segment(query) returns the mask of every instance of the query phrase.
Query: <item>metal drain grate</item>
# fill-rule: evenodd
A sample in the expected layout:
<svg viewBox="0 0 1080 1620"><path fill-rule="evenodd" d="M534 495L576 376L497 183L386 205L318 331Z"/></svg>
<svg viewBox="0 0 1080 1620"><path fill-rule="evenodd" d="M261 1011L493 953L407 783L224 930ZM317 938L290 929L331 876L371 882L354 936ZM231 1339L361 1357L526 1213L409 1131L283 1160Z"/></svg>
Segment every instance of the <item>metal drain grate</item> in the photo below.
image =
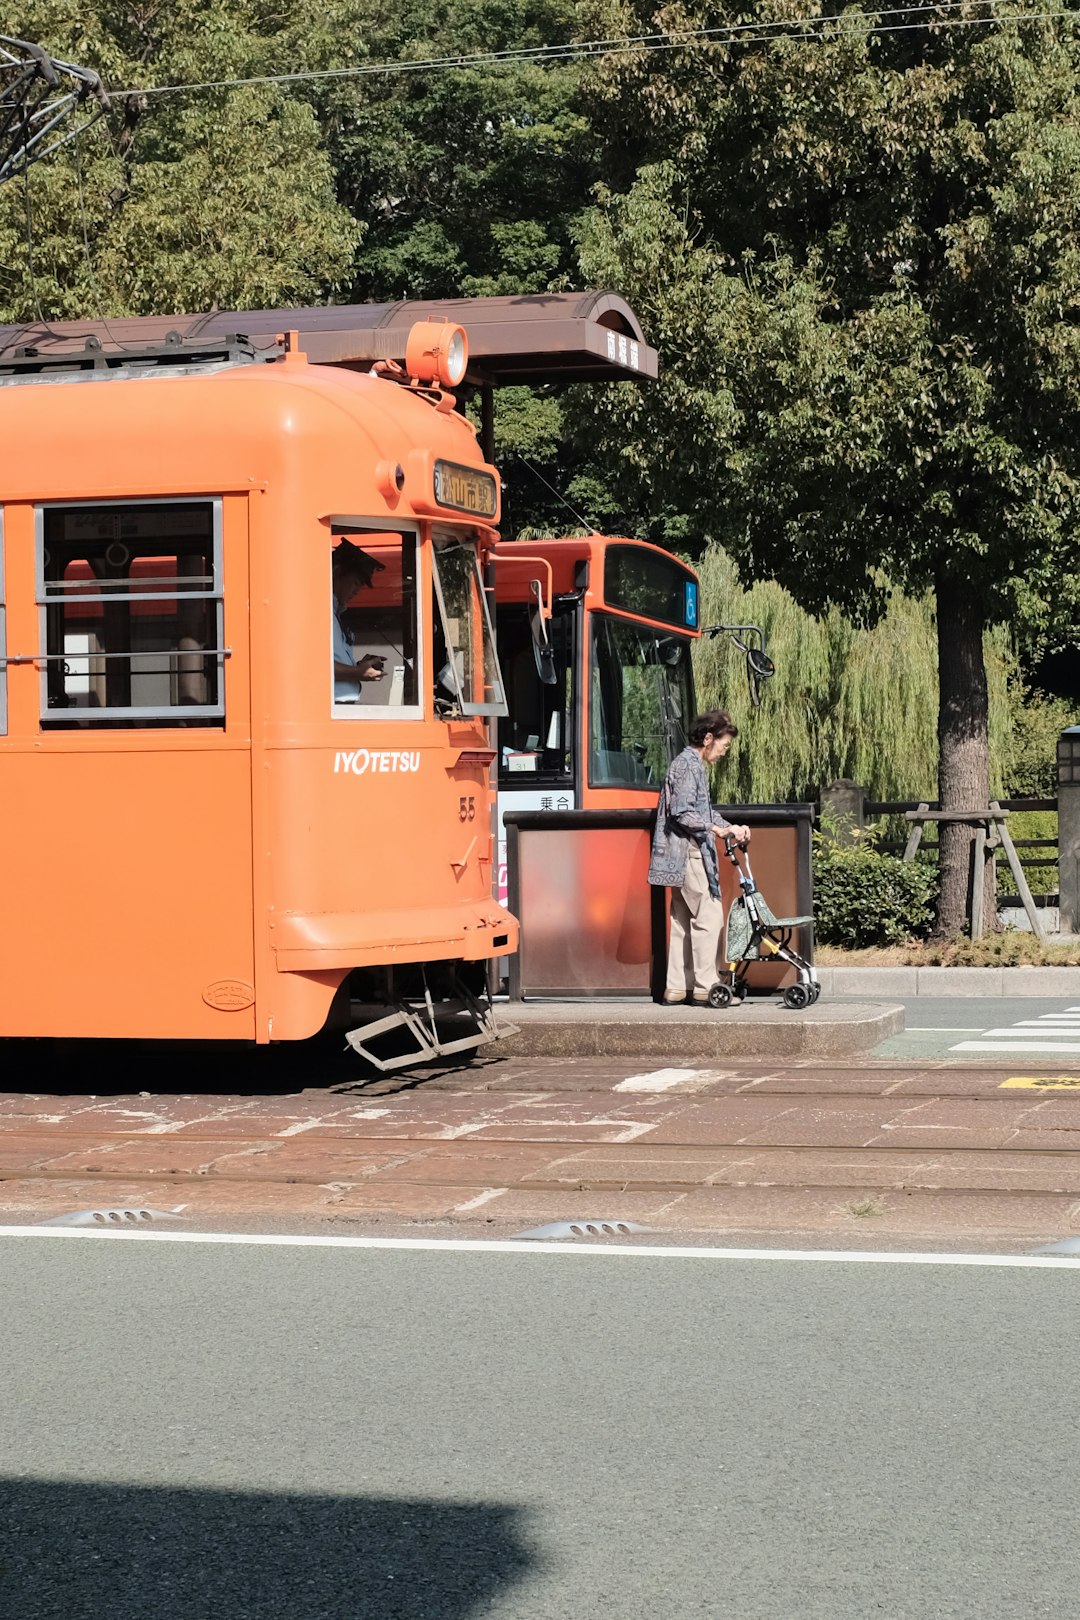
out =
<svg viewBox="0 0 1080 1620"><path fill-rule="evenodd" d="M1035 1255L1080 1255L1080 1236L1072 1236L1039 1248L1030 1252Z"/></svg>
<svg viewBox="0 0 1080 1620"><path fill-rule="evenodd" d="M143 1225L159 1220L180 1218L178 1212L170 1212L139 1206L81 1210L52 1218L35 1224L46 1226L99 1226L106 1227Z"/></svg>
<svg viewBox="0 0 1080 1620"><path fill-rule="evenodd" d="M517 1239L605 1238L653 1232L653 1228L629 1221L611 1220L583 1220L554 1222L516 1234Z"/></svg>

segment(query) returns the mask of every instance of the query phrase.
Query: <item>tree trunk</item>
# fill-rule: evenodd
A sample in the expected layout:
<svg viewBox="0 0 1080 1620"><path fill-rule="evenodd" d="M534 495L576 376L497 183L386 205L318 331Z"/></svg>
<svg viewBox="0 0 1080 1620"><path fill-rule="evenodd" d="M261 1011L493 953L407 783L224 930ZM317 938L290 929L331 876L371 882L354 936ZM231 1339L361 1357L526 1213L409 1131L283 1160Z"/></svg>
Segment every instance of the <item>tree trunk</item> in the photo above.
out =
<svg viewBox="0 0 1080 1620"><path fill-rule="evenodd" d="M942 570L936 580L939 681L939 794L941 809L986 810L989 802L988 691L983 653L984 611L971 582L954 578ZM972 848L976 829L972 825L939 823L940 895L936 927L938 938L955 938L969 925ZM984 925L992 929L996 915L992 863L987 863L984 896Z"/></svg>

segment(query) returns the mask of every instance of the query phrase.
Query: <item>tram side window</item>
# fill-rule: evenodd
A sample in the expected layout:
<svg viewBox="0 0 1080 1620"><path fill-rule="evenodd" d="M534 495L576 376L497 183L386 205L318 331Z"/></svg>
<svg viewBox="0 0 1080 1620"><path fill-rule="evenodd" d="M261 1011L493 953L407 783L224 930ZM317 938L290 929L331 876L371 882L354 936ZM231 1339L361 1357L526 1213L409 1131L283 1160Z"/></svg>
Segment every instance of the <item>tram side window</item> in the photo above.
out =
<svg viewBox="0 0 1080 1620"><path fill-rule="evenodd" d="M3 548L3 509L0 509L0 738L8 732L8 619L5 606L6 597L5 592L5 548Z"/></svg>
<svg viewBox="0 0 1080 1620"><path fill-rule="evenodd" d="M7 729L6 657L7 659L5 574L4 563L5 558L4 541L3 511L0 509L0 735L6 735Z"/></svg>
<svg viewBox="0 0 1080 1620"><path fill-rule="evenodd" d="M421 712L419 695L417 589L417 540L415 534L353 529L333 532L331 562L333 609L331 626L334 715L342 718L418 717Z"/></svg>
<svg viewBox="0 0 1080 1620"><path fill-rule="evenodd" d="M223 714L220 502L180 502L162 502L39 508L38 602L43 624L42 724L44 728L101 727L221 726Z"/></svg>

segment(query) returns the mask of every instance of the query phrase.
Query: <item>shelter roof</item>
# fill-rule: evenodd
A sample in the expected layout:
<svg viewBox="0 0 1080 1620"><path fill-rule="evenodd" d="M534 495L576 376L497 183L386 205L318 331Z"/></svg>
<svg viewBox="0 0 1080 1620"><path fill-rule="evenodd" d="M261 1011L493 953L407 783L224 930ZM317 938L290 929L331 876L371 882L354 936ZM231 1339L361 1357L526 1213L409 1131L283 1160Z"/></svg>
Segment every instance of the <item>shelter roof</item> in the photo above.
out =
<svg viewBox="0 0 1080 1620"><path fill-rule="evenodd" d="M446 319L466 327L470 357L468 381L497 384L611 380L657 376L657 352L646 343L636 314L618 293L596 291L228 312L28 324L0 327L0 363L27 347L44 356L80 358L89 343L102 360L117 363L129 349L161 345L175 332L186 346L242 335L256 344L285 331L297 331L301 347L312 362L366 369L378 359L404 360L407 332L416 321Z"/></svg>

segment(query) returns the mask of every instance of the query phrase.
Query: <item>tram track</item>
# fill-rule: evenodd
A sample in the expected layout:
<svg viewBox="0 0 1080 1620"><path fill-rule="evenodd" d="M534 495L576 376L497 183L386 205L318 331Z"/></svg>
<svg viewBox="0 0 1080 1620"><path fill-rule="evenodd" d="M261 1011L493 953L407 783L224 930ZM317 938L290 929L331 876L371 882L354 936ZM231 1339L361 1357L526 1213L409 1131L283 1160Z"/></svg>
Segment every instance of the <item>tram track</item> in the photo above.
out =
<svg viewBox="0 0 1080 1620"><path fill-rule="evenodd" d="M630 1080L664 1085L671 1074L637 1076L629 1064L536 1064L478 1073L474 1066L434 1077L383 1081L355 1092L313 1088L259 1096L174 1092L72 1097L0 1095L0 1205L28 1217L118 1204L214 1211L289 1211L304 1219L529 1221L623 1211L627 1218L680 1221L685 1230L776 1229L781 1216L831 1229L863 1210L898 1222L896 1232L968 1222L970 1229L1071 1231L1074 1211L1080 1216L1080 1101L1057 1091L1001 1089L1009 1070L899 1065L871 1070L745 1064L695 1076L684 1091L618 1090Z"/></svg>
<svg viewBox="0 0 1080 1620"><path fill-rule="evenodd" d="M556 1145L568 1152L586 1150L598 1153L610 1148L624 1154L631 1152L686 1154L688 1143L652 1137L633 1139L566 1138L557 1144L550 1138L531 1138L526 1135L494 1138L462 1133L453 1137L425 1136L352 1136L314 1137L309 1140L323 1149L346 1146L357 1154L412 1150L419 1152L448 1151L466 1144L472 1149L487 1148L494 1154L509 1147L549 1154ZM819 1153L823 1151L910 1157L919 1150L907 1143L870 1142L857 1145L836 1141L757 1143L741 1138L733 1140L712 1140L695 1144L695 1150L720 1152ZM938 1148L935 1158L950 1151L990 1157L1021 1154L1037 1160L1059 1158L1068 1160L1080 1153L1080 1131L1076 1131L1075 1147L954 1144ZM256 1137L180 1135L163 1139L191 1146L219 1149L223 1154L269 1152L282 1147L282 1137L268 1136ZM124 1143L162 1142L161 1136L149 1138L133 1132L109 1135L58 1133L55 1140L64 1144L55 1151L71 1154L81 1147L109 1146ZM25 1140L40 1141L40 1132L0 1132L0 1150L6 1142ZM12 1178L12 1173L0 1165L0 1181ZM190 1172L174 1171L178 1176Z"/></svg>

